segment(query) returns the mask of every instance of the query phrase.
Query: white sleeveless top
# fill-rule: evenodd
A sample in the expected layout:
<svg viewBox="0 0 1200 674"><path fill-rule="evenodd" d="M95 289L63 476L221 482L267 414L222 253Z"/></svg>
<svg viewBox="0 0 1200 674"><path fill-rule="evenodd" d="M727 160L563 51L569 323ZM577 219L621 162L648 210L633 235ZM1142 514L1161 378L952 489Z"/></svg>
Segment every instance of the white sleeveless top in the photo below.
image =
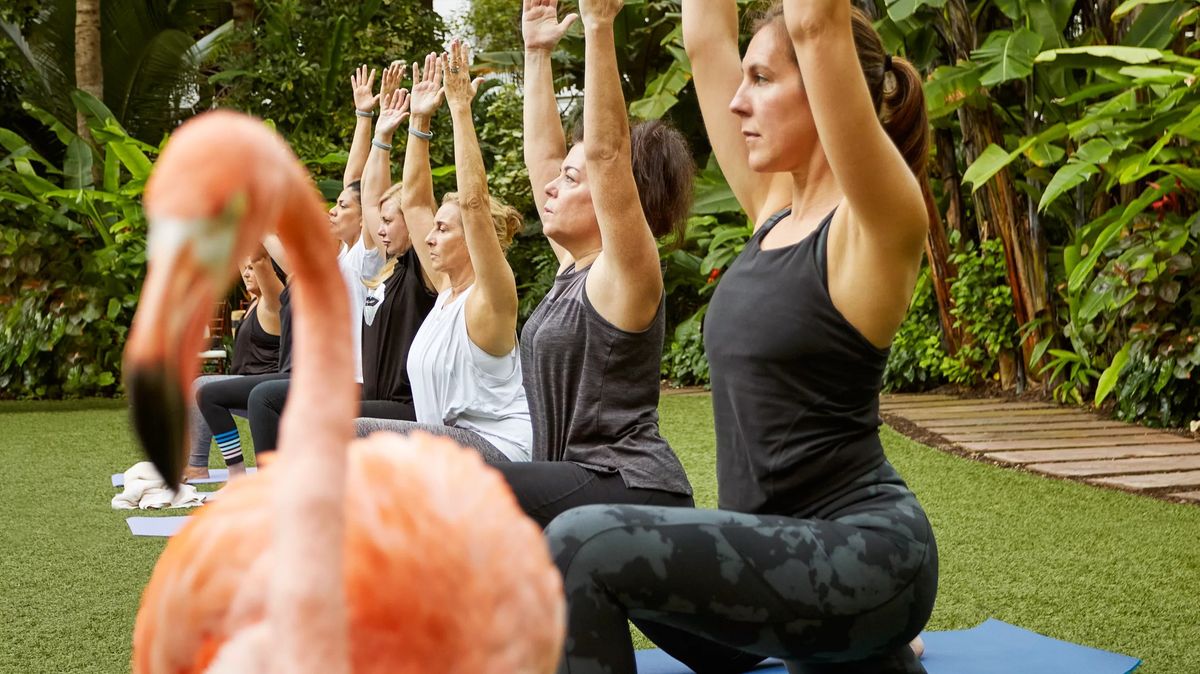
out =
<svg viewBox="0 0 1200 674"><path fill-rule="evenodd" d="M508 355L498 357L488 354L472 342L468 335L465 316L466 302L474 288L473 284L451 301L449 289L440 293L432 310L421 325L410 348L407 367L412 389L417 422L452 426L476 432L513 461L529 461L531 456L532 428L523 384L519 349L515 347Z"/></svg>

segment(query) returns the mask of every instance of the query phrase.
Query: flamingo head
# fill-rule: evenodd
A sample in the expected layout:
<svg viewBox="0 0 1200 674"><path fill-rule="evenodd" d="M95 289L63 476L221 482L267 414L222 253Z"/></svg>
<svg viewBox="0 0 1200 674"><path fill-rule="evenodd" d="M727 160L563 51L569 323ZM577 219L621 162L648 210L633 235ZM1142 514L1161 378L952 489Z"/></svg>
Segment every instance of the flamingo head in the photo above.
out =
<svg viewBox="0 0 1200 674"><path fill-rule="evenodd" d="M237 276L237 261L250 255L270 228L282 219L296 163L284 141L258 121L235 112L219 111L198 116L178 129L164 149L146 186L144 208L149 224L147 252L148 270L124 353L124 383L131 401L133 425L150 459L170 486L177 487L185 464L186 430L185 392L197 373L204 332L216 298L223 296Z"/></svg>

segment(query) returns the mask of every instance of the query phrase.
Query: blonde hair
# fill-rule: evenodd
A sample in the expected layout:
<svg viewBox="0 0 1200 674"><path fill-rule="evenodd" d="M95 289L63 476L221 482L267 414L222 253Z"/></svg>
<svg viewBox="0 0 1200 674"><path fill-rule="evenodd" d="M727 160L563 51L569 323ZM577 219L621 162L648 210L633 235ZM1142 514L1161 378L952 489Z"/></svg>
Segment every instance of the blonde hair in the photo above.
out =
<svg viewBox="0 0 1200 674"><path fill-rule="evenodd" d="M362 280L364 286L370 289L376 288L389 278L394 273L398 258L394 257L387 261L385 265L375 277L369 280ZM398 198L402 187L402 182L396 182L389 187L379 199L379 203L380 207L387 202Z"/></svg>
<svg viewBox="0 0 1200 674"><path fill-rule="evenodd" d="M380 206L389 201L395 198L399 195L402 188L402 182L397 182L390 186L383 194L380 198L379 203Z"/></svg>
<svg viewBox="0 0 1200 674"><path fill-rule="evenodd" d="M524 225L522 217L518 211L505 203L489 195L489 209L496 235L502 251L507 252L511 245L515 236L523 229ZM461 205L458 193L449 192L443 195L442 205L451 204Z"/></svg>

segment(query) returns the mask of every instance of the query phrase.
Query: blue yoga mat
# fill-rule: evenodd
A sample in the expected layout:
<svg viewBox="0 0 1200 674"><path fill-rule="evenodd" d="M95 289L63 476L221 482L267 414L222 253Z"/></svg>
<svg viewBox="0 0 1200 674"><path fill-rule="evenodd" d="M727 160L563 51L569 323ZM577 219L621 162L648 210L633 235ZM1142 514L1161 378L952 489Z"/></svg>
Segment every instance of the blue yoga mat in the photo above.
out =
<svg viewBox="0 0 1200 674"><path fill-rule="evenodd" d="M924 633L926 649L922 662L930 674L1130 674L1142 663L1139 659L1054 639L991 618L981 625L966 630ZM659 649L636 652L639 674L690 674L691 670ZM772 659L756 670L756 674L786 674L786 667Z"/></svg>
<svg viewBox="0 0 1200 674"><path fill-rule="evenodd" d="M187 484L206 484L223 483L228 481L228 469L210 469L208 478L196 479L189 480ZM124 478L123 473L111 475L111 482L113 487L124 487ZM257 467L250 467L246 469L248 473L256 472Z"/></svg>
<svg viewBox="0 0 1200 674"><path fill-rule="evenodd" d="M169 516L167 517L130 517L126 519L127 525L134 536L159 537L171 537L180 530L189 518L185 516Z"/></svg>

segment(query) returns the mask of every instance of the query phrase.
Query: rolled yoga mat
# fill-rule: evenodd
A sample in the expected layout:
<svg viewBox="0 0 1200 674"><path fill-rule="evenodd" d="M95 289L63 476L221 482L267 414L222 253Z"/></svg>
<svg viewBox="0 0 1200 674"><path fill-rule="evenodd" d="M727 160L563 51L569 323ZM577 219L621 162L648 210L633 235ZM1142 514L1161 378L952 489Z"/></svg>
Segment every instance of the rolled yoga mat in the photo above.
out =
<svg viewBox="0 0 1200 674"><path fill-rule="evenodd" d="M923 633L926 648L922 663L930 674L1129 674L1141 665L1140 659L1054 639L991 618L980 625L966 630ZM692 674L689 668L660 650L645 650L636 652L638 674ZM777 660L769 660L753 671L757 674L787 674L785 666Z"/></svg>

